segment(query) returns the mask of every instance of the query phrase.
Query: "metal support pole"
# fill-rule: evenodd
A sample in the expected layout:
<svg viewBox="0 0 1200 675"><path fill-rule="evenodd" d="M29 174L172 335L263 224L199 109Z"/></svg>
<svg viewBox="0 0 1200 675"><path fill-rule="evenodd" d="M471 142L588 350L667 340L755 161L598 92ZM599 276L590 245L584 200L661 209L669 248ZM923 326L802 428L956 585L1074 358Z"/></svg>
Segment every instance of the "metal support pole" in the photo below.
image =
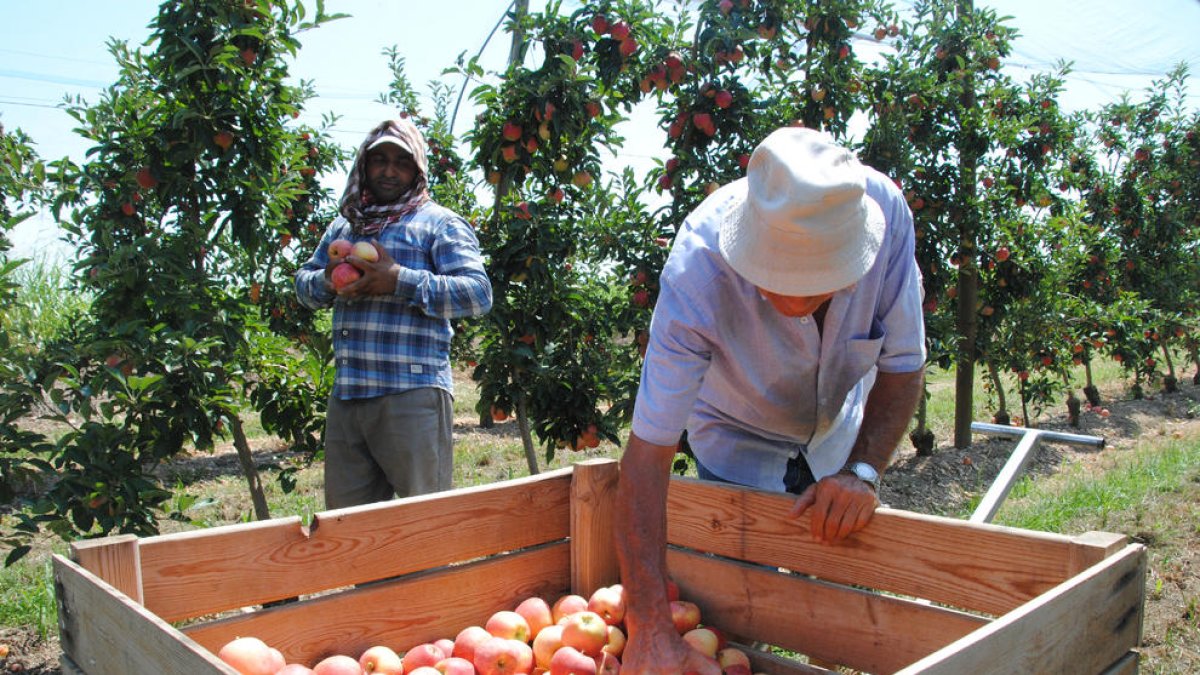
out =
<svg viewBox="0 0 1200 675"><path fill-rule="evenodd" d="M986 493L969 520L974 523L985 523L990 522L1011 490L1017 478L1028 464L1041 441L1060 442L1069 444L1102 448L1105 444L1105 439L1100 437L975 422L970 426L973 432L1020 438L1019 442L999 474Z"/></svg>

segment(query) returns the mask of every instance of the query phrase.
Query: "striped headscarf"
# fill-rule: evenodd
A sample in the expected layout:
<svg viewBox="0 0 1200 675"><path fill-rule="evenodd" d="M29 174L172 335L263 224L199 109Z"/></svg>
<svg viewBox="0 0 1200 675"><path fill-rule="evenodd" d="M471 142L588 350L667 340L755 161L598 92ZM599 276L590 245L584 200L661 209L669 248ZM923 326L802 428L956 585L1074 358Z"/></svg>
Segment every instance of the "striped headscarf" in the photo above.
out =
<svg viewBox="0 0 1200 675"><path fill-rule="evenodd" d="M360 236L374 236L391 223L410 213L414 212L430 199L427 181L427 145L419 129L406 117L382 122L371 131L360 146L339 204L339 212L350 222L353 232ZM366 158L370 149L385 137L410 153L418 168L411 189L395 201L385 204L377 204L366 184Z"/></svg>

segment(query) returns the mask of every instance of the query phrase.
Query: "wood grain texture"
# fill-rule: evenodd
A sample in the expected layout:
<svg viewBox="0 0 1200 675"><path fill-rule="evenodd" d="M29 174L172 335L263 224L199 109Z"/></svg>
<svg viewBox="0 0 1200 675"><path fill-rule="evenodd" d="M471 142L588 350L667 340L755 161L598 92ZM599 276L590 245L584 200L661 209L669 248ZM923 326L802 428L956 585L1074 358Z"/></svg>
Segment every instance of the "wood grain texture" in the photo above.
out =
<svg viewBox="0 0 1200 675"><path fill-rule="evenodd" d="M1017 673L1056 675L1063 673L1104 673L1119 665L1138 644L1141 631L1146 555L1143 545L1131 544L1120 552L984 627L899 671L903 675L957 675L963 673L982 675Z"/></svg>
<svg viewBox="0 0 1200 675"><path fill-rule="evenodd" d="M141 569L138 538L130 533L101 539L84 540L71 543L70 547L71 559L108 583L136 602L143 603Z"/></svg>
<svg viewBox="0 0 1200 675"><path fill-rule="evenodd" d="M838 583L858 585L992 615L1003 614L1059 584L1077 572L1081 561L1100 559L1113 544L1042 533L880 508L868 526L840 545L828 546L812 541L807 518L793 519L786 516L795 498L741 487L673 478L668 497L668 541L673 545L807 574Z"/></svg>
<svg viewBox="0 0 1200 675"><path fill-rule="evenodd" d="M222 662L214 655L89 571L60 555L54 555L53 562L62 650L73 667L89 675L135 675L159 673L187 673L191 675L237 675L236 671Z"/></svg>
<svg viewBox="0 0 1200 675"><path fill-rule="evenodd" d="M371 645L384 644L400 651L440 638L451 638L469 625L483 625L495 611L512 609L525 597L541 596L551 603L567 591L570 581L569 544L564 541L507 555L387 581L185 628L184 632L196 642L214 651L237 635L254 635L280 650L288 660L312 664L336 652L357 656Z"/></svg>
<svg viewBox="0 0 1200 675"><path fill-rule="evenodd" d="M311 527L304 527L298 518L287 518L142 539L140 547L143 592L147 608L170 622L401 575L569 537L571 470L561 470L485 488L470 488L316 514Z"/></svg>
<svg viewBox="0 0 1200 675"><path fill-rule="evenodd" d="M606 459L583 461L575 465L571 493L571 538L572 544L571 567L573 592L587 598L598 588L620 582L620 577L614 538L614 506L619 475L617 462Z"/></svg>
<svg viewBox="0 0 1200 675"><path fill-rule="evenodd" d="M682 597L696 603L701 609L703 623L715 625L724 631L826 661L873 673L892 672L984 626L988 620L951 610L767 568L679 550L668 551L668 572L680 585Z"/></svg>

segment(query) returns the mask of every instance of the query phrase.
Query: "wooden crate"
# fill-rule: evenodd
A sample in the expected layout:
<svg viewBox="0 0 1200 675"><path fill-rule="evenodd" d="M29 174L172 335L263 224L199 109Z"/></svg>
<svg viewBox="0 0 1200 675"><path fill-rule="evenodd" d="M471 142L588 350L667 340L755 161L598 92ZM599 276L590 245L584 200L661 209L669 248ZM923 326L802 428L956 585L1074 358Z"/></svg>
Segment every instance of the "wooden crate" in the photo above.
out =
<svg viewBox="0 0 1200 675"><path fill-rule="evenodd" d="M312 663L332 653L356 654L376 642L403 648L454 634L531 595L553 599L569 591L584 595L619 578L612 540L617 463L599 459L547 474L475 488L320 513L307 528L296 517L144 538L121 536L79 543L54 561L64 672L85 674L232 673L213 653L237 635L255 635L281 650L289 660ZM870 673L1088 673L1136 673L1146 566L1145 548L1117 535L1096 532L1072 538L881 508L870 525L842 546L812 544L805 519L788 519L790 496L675 477L669 492L668 565L684 596L700 605L706 623L720 627L743 643L783 648L753 652L755 670L778 675L825 672L833 663Z"/></svg>

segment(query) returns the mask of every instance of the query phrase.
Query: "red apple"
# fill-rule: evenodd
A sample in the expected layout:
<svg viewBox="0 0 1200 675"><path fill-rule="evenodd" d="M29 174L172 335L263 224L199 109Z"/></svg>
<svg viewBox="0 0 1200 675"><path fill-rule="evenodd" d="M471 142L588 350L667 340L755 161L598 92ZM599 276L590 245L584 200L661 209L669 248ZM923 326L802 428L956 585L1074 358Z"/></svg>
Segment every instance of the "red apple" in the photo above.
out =
<svg viewBox="0 0 1200 675"><path fill-rule="evenodd" d="M701 614L698 606L689 601L681 600L670 601L670 612L673 623L680 635L698 626L701 619Z"/></svg>
<svg viewBox="0 0 1200 675"><path fill-rule="evenodd" d="M749 666L735 663L723 669L723 675L753 675L753 671Z"/></svg>
<svg viewBox="0 0 1200 675"><path fill-rule="evenodd" d="M213 142L223 150L227 150L232 146L234 139L234 135L228 131L220 131L213 135Z"/></svg>
<svg viewBox="0 0 1200 675"><path fill-rule="evenodd" d="M362 675L363 671L357 660L350 656L342 654L327 657L318 663L313 669L314 675Z"/></svg>
<svg viewBox="0 0 1200 675"><path fill-rule="evenodd" d="M407 672L399 655L392 648L382 645L375 645L364 651L359 658L359 665L367 674L400 675Z"/></svg>
<svg viewBox="0 0 1200 675"><path fill-rule="evenodd" d="M451 657L453 653L455 644L453 640L446 638L442 638L435 640L433 644L439 648L447 657Z"/></svg>
<svg viewBox="0 0 1200 675"><path fill-rule="evenodd" d="M678 584L668 577L665 581L666 587L666 592L668 601L680 600L680 590Z"/></svg>
<svg viewBox="0 0 1200 675"><path fill-rule="evenodd" d="M623 586L617 584L609 586L598 588L591 595L588 602L588 610L600 615L608 625L615 625L621 623L625 614L626 604Z"/></svg>
<svg viewBox="0 0 1200 675"><path fill-rule="evenodd" d="M507 144L502 147L501 151L502 159L506 162L510 163L516 160L518 155L517 148L515 145Z"/></svg>
<svg viewBox="0 0 1200 675"><path fill-rule="evenodd" d="M529 642L531 636L529 624L521 614L510 610L502 610L496 612L488 618L484 627L487 632L496 637L519 640L523 642Z"/></svg>
<svg viewBox="0 0 1200 675"><path fill-rule="evenodd" d="M725 109L729 108L733 102L733 96L728 90L721 90L714 96L714 101L718 108Z"/></svg>
<svg viewBox="0 0 1200 675"><path fill-rule="evenodd" d="M609 23L606 16L602 14L596 14L592 20L592 27L597 35L602 35L608 32L609 28Z"/></svg>
<svg viewBox="0 0 1200 675"><path fill-rule="evenodd" d="M608 640L607 622L600 615L591 611L585 610L569 615L563 624L562 640L564 645L573 647L589 655L596 655L601 653Z"/></svg>
<svg viewBox="0 0 1200 675"><path fill-rule="evenodd" d="M218 652L217 656L243 675L273 675L284 667L286 663L280 652L269 646L259 638L247 636L236 638L225 644Z"/></svg>
<svg viewBox="0 0 1200 675"><path fill-rule="evenodd" d="M432 666L421 666L411 671L412 675L441 675L441 671Z"/></svg>
<svg viewBox="0 0 1200 675"><path fill-rule="evenodd" d="M555 652L550 664L549 675L595 675L597 671L596 661L590 656L571 646L564 646Z"/></svg>
<svg viewBox="0 0 1200 675"><path fill-rule="evenodd" d="M611 654L603 653L601 655L594 657L597 667L597 675L619 675L621 667L619 658Z"/></svg>
<svg viewBox="0 0 1200 675"><path fill-rule="evenodd" d="M612 38L618 41L624 41L630 34L631 28L629 24L623 21L618 21L610 26L609 33Z"/></svg>
<svg viewBox="0 0 1200 675"><path fill-rule="evenodd" d="M491 637L478 646L472 661L479 675L511 675L517 673L531 673L533 666L533 654L531 646L522 640L497 637Z"/></svg>
<svg viewBox="0 0 1200 675"><path fill-rule="evenodd" d="M137 171L135 175L136 181L141 188L146 189L150 189L156 186L158 182L151 172L148 168L142 168Z"/></svg>
<svg viewBox="0 0 1200 675"><path fill-rule="evenodd" d="M534 638L532 645L536 667L549 669L551 660L554 654L563 646L562 641L563 626L556 624L543 628Z"/></svg>
<svg viewBox="0 0 1200 675"><path fill-rule="evenodd" d="M378 251L372 243L367 241L359 241L354 244L352 248L351 254L363 260L370 262L374 262L378 261L380 256Z"/></svg>
<svg viewBox="0 0 1200 675"><path fill-rule="evenodd" d="M716 634L711 630L705 627L698 627L687 631L682 636L684 641L689 644L692 648L709 657L716 658L719 640Z"/></svg>
<svg viewBox="0 0 1200 675"><path fill-rule="evenodd" d="M516 141L520 139L522 135L522 127L512 122L505 122L502 128L502 135L505 140Z"/></svg>
<svg viewBox="0 0 1200 675"><path fill-rule="evenodd" d="M344 258L350 254L353 248L353 244L349 240L343 239L336 239L328 245L327 253L331 259L339 259Z"/></svg>
<svg viewBox="0 0 1200 675"><path fill-rule="evenodd" d="M403 659L403 672L407 675L417 668L424 666L432 667L447 657L452 656L433 643L423 643L405 651Z"/></svg>
<svg viewBox="0 0 1200 675"><path fill-rule="evenodd" d="M586 171L580 171L573 176L572 183L576 186L582 188L589 186L591 184L593 179L590 173Z"/></svg>
<svg viewBox="0 0 1200 675"><path fill-rule="evenodd" d="M540 597L532 596L519 603L514 611L523 617L528 624L530 639L535 639L542 629L554 624L552 609L547 601Z"/></svg>
<svg viewBox="0 0 1200 675"><path fill-rule="evenodd" d="M560 623L561 620L568 616L577 612L586 610L588 605L588 600L582 596L577 594L566 594L557 599L552 606L552 617L555 623Z"/></svg>
<svg viewBox="0 0 1200 675"><path fill-rule="evenodd" d="M346 286L360 278L362 273L351 264L343 262L337 265L331 273L331 282L335 290L340 290Z"/></svg>
<svg viewBox="0 0 1200 675"><path fill-rule="evenodd" d="M122 203L121 209L122 213L127 216L132 216L135 214L136 210L133 204L129 202Z"/></svg>
<svg viewBox="0 0 1200 675"><path fill-rule="evenodd" d="M481 626L473 625L465 628L456 635L452 655L473 662L474 655L480 644L493 637L488 631Z"/></svg>
<svg viewBox="0 0 1200 675"><path fill-rule="evenodd" d="M288 664L282 669L276 672L274 675L312 675L314 671L305 665L296 663Z"/></svg>
<svg viewBox="0 0 1200 675"><path fill-rule="evenodd" d="M635 53L639 49L639 44L634 38L626 38L619 43L618 50L621 56L628 57Z"/></svg>
<svg viewBox="0 0 1200 675"><path fill-rule="evenodd" d="M434 666L436 670L444 675L475 675L475 669L473 663L465 659L457 657L450 657L444 659Z"/></svg>

